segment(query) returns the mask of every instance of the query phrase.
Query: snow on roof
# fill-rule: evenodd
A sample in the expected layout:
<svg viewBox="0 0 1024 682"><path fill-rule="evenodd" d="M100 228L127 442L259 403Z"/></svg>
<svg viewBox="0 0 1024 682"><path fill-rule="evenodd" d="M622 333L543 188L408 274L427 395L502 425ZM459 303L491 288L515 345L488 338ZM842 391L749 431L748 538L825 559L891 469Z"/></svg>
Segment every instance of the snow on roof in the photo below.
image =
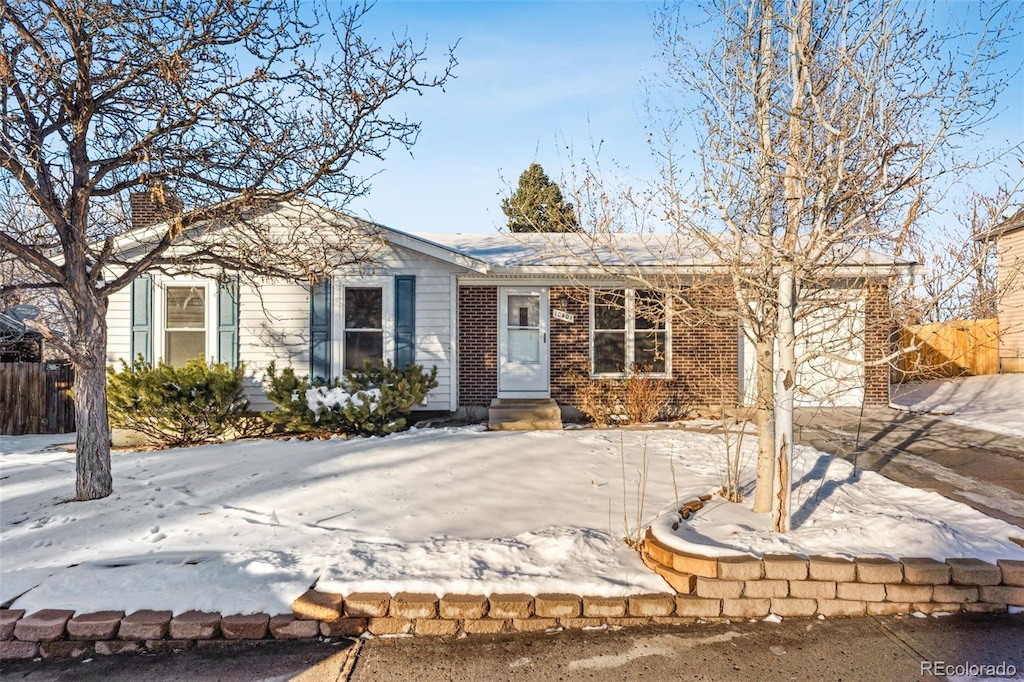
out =
<svg viewBox="0 0 1024 682"><path fill-rule="evenodd" d="M589 233L514 233L478 234L414 233L414 236L450 249L470 258L478 259L500 269L616 267L704 269L720 265L721 261L706 243L695 237L688 237L674 233L620 233L609 235L596 235ZM837 265L890 267L895 266L912 266L913 262L871 250L853 249L845 257L837 258Z"/></svg>

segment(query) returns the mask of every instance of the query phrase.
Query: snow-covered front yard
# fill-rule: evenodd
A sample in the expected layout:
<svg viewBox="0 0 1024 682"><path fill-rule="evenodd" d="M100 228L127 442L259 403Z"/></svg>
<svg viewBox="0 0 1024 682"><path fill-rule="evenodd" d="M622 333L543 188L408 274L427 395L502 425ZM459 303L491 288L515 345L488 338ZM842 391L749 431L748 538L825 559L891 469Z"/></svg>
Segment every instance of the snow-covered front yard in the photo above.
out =
<svg viewBox="0 0 1024 682"><path fill-rule="evenodd" d="M0 600L28 610L51 607L79 610L198 609L227 613L289 613L291 601L314 583L323 591L522 592L565 592L606 596L668 590L621 539L637 525L637 485L646 460L648 475L641 523L671 512L681 500L718 489L717 456L723 440L698 422L682 430L568 430L557 432L485 432L478 428L420 430L383 438L320 441L264 440L160 451L114 454L115 493L105 500L69 503L75 479L73 454L47 446L69 437L5 437L0 462ZM783 538L767 532L768 518L714 499L693 522L681 526L678 540L756 553L785 550L816 554L1002 558L1024 559L1024 550L1008 540L1022 530L934 494L908 488L805 447L796 458L796 531ZM745 469L749 480L755 444L752 435L745 442Z"/></svg>

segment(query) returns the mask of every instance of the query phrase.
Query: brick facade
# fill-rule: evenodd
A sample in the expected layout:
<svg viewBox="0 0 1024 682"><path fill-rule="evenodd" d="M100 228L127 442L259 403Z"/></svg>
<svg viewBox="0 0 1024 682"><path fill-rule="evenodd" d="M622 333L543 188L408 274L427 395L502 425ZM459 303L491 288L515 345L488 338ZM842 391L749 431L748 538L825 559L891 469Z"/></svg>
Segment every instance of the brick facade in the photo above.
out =
<svg viewBox="0 0 1024 682"><path fill-rule="evenodd" d="M683 289L680 296L692 305L692 309L674 306L671 328L671 377L662 381L669 394L670 412L697 406L734 404L738 396L739 326L734 314L735 302L731 287L703 285ZM497 395L498 351L498 286L462 286L458 293L459 365L459 404L465 406L487 406ZM574 322L550 319L550 395L561 405L578 407L577 386L590 375L589 292L585 288L570 286L551 286L550 293L551 306L573 314ZM882 283L864 286L865 304L864 356L867 363L880 362L890 351L892 334L888 287ZM886 405L889 399L889 363L882 363L864 367L866 405ZM706 310L720 310L721 316L708 316ZM607 381L612 393L616 391L616 381Z"/></svg>
<svg viewBox="0 0 1024 682"><path fill-rule="evenodd" d="M684 409L690 406L735 403L738 392L738 325L735 316L725 315L711 319L693 312L680 311L673 315L671 337L671 377L664 380L673 408ZM484 406L497 396L497 312L498 306L497 287L468 286L459 288L459 403L465 406ZM550 322L550 396L563 406L578 406L576 390L579 379L590 376L589 294L587 289L567 286L549 288L552 305L572 314L575 319L572 323L552 318ZM698 309L713 307L726 312L734 308L731 289L724 286L685 290L682 295Z"/></svg>
<svg viewBox="0 0 1024 682"><path fill-rule="evenodd" d="M681 295L697 309L723 310L723 316L711 318L705 314L675 309L671 322L671 362L669 378L661 380L669 393L668 404L677 411L697 405L735 404L738 394L738 321L730 312L735 306L730 287L685 288ZM571 287L551 287L551 299L576 317L573 323L553 319L551 323L551 395L561 405L578 406L576 392L577 380L590 375L589 296L588 290ZM616 392L615 380L609 382L612 393Z"/></svg>
<svg viewBox="0 0 1024 682"><path fill-rule="evenodd" d="M869 284L864 287L865 306L864 357L866 364L864 368L864 382L865 404L870 406L887 405L889 401L890 362L881 362L891 351L894 345L894 336L897 332L892 325L888 286L881 284ZM869 364L873 362L881 364Z"/></svg>
<svg viewBox="0 0 1024 682"><path fill-rule="evenodd" d="M460 287L458 294L458 346L459 404L463 406L487 406L497 395L498 363L498 287Z"/></svg>

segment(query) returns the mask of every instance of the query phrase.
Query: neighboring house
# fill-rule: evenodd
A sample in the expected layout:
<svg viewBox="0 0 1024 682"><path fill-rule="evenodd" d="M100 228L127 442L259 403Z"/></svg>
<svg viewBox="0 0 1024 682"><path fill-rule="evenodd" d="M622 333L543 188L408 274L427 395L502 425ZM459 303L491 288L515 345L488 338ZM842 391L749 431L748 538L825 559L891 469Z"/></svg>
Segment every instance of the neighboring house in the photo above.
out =
<svg viewBox="0 0 1024 682"><path fill-rule="evenodd" d="M0 362L30 362L37 363L43 361L44 347L44 339L40 333L29 328L15 311L0 312Z"/></svg>
<svg viewBox="0 0 1024 682"><path fill-rule="evenodd" d="M227 362L244 361L252 379L249 388L253 409L272 409L257 385L268 363L293 367L299 375L335 376L370 359L438 367L438 384L420 409L446 412L487 407L494 398L552 398L565 408L578 405L580 388L589 382L620 379L642 366L646 376L665 384L669 402L678 407L734 403L752 390L752 353L743 339L732 288L721 277L720 266L698 248L668 235L616 235L611 244L599 245L583 234L416 235L357 221L380 246L372 264L340 268L314 287L282 281L262 281L255 287L244 280L148 275L110 299L108 360L112 362L137 356L179 363L196 354ZM803 341L803 350L822 349L800 378L800 401L817 404L887 404L889 393L888 353L891 328L888 283L911 264L865 251L850 258L836 271L836 307L813 313L802 324L815 330ZM276 207L266 218L284 223L301 221L315 233L316 223L307 203ZM673 282L674 295L667 299L651 290L651 282Z"/></svg>
<svg viewBox="0 0 1024 682"><path fill-rule="evenodd" d="M999 373L1024 372L1024 273L1024 209L1022 209L979 239L996 241L998 262L997 275L998 288Z"/></svg>

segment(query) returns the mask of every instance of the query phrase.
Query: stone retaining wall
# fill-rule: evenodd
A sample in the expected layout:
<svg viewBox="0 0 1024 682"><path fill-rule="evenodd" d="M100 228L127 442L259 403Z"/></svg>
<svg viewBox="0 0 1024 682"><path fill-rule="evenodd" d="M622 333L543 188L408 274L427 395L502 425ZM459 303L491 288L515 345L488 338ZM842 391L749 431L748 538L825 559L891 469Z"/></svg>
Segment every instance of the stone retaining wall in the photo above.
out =
<svg viewBox="0 0 1024 682"><path fill-rule="evenodd" d="M906 558L895 560L876 558L846 559L831 557L784 555L709 557L677 551L656 540L649 528L640 553L644 563L667 581L677 592L677 616L715 617L816 616L889 615L916 612L983 612L1006 611L1009 606L1024 606L1024 561L1000 560L995 564L971 558L948 558L944 563L930 558Z"/></svg>
<svg viewBox="0 0 1024 682"><path fill-rule="evenodd" d="M1010 606L1024 606L1024 561L999 560L995 565L975 559L854 559L777 555L710 558L671 550L648 533L642 548L642 559L678 592L612 598L557 594L444 595L404 593L355 593L345 596L311 590L293 602L291 615L224 615L214 612L191 611L176 615L169 611L108 611L77 615L71 610L45 609L28 615L22 610L0 610L0 660L42 657L80 657L138 652L161 652L275 640L350 637L363 634L449 636L692 623L702 620L780 616L826 616L887 615L912 612L1005 611Z"/></svg>
<svg viewBox="0 0 1024 682"><path fill-rule="evenodd" d="M702 614L693 613L685 598L669 593L612 598L557 594L506 594L485 596L417 594L355 593L345 596L310 590L293 603L293 614L272 616L265 614L223 616L219 613L191 611L174 616L170 611L138 611L129 615L117 610L79 615L69 610L45 609L28 615L22 610L0 610L0 660L42 657L80 657L149 651L155 652L224 646L233 642L357 636L367 631L375 635L401 635L456 636L464 634L491 634L574 629L692 623Z"/></svg>

